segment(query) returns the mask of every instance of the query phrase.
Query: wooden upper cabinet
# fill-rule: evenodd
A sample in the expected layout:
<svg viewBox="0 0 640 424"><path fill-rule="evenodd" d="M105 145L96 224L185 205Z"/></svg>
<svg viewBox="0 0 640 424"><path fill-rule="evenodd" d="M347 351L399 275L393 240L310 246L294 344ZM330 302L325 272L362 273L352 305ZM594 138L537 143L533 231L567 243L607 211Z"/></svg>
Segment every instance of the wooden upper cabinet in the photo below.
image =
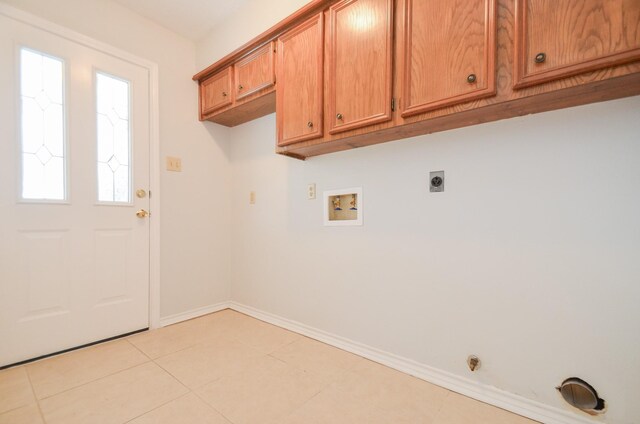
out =
<svg viewBox="0 0 640 424"><path fill-rule="evenodd" d="M336 133L391 120L393 33L393 0L343 0L331 6L328 12L327 63L328 127L330 133Z"/></svg>
<svg viewBox="0 0 640 424"><path fill-rule="evenodd" d="M400 102L403 117L409 116L446 106L493 95L496 91L495 77L496 49L496 0L402 0L402 27L403 31L400 55L400 92L402 97Z"/></svg>
<svg viewBox="0 0 640 424"><path fill-rule="evenodd" d="M271 87L275 84L275 42L270 42L255 51L234 64L235 90L235 99L238 101L261 90Z"/></svg>
<svg viewBox="0 0 640 424"><path fill-rule="evenodd" d="M640 0L516 0L515 46L516 50L514 86L519 88L634 61L640 59Z"/></svg>
<svg viewBox="0 0 640 424"><path fill-rule="evenodd" d="M324 25L323 14L321 13L286 33L278 39L277 50L277 65L276 112L278 145L282 146L323 136L323 77Z"/></svg>
<svg viewBox="0 0 640 424"><path fill-rule="evenodd" d="M232 92L231 90L232 76L231 66L221 71L204 80L200 83L200 103L201 117L224 107L232 104Z"/></svg>

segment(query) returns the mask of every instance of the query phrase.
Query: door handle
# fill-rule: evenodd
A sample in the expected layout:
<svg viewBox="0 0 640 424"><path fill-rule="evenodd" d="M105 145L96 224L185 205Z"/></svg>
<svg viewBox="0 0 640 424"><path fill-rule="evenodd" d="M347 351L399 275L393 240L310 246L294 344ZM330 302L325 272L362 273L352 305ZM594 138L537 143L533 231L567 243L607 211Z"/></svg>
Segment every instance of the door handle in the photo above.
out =
<svg viewBox="0 0 640 424"><path fill-rule="evenodd" d="M136 214L137 217L142 219L147 217L151 214L149 212L143 209L141 209L137 211Z"/></svg>

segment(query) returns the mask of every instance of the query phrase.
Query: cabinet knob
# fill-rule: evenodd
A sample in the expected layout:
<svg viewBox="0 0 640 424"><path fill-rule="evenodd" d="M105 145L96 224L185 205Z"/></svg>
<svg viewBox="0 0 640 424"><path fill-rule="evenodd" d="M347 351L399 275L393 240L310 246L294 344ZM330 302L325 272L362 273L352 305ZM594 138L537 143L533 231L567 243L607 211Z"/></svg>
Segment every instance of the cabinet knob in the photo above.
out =
<svg viewBox="0 0 640 424"><path fill-rule="evenodd" d="M241 86L240 84L238 87L239 90L242 90L243 88L242 84Z"/></svg>
<svg viewBox="0 0 640 424"><path fill-rule="evenodd" d="M311 121L310 120L307 124L308 127L311 128L313 127L313 122Z"/></svg>
<svg viewBox="0 0 640 424"><path fill-rule="evenodd" d="M338 120L342 120L343 119L343 115L340 113L339 112L336 116L336 117Z"/></svg>
<svg viewBox="0 0 640 424"><path fill-rule="evenodd" d="M539 63L544 63L546 60L546 54L544 53L538 53L535 57L535 59L534 59L536 63L541 64Z"/></svg>
<svg viewBox="0 0 640 424"><path fill-rule="evenodd" d="M222 92L222 96L225 97L227 97L227 93L226 92Z"/></svg>
<svg viewBox="0 0 640 424"><path fill-rule="evenodd" d="M477 80L477 76L474 74L469 74L467 78L467 82L471 84L475 83Z"/></svg>

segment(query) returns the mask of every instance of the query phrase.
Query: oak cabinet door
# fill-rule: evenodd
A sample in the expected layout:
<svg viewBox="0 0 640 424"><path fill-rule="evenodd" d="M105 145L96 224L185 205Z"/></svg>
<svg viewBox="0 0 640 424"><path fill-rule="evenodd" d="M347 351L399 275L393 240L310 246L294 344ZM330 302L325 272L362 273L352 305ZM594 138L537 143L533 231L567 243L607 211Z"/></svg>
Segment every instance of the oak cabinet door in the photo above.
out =
<svg viewBox="0 0 640 424"><path fill-rule="evenodd" d="M495 94L496 10L496 0L403 0L403 37L401 69L400 73L403 117Z"/></svg>
<svg viewBox="0 0 640 424"><path fill-rule="evenodd" d="M261 90L271 87L275 84L275 64L274 42L271 42L252 53L234 64L235 88L235 99L238 101Z"/></svg>
<svg viewBox="0 0 640 424"><path fill-rule="evenodd" d="M330 133L336 133L391 120L393 32L393 0L342 0L329 8L327 69L328 119Z"/></svg>
<svg viewBox="0 0 640 424"><path fill-rule="evenodd" d="M231 81L232 75L231 66L207 78L200 83L200 97L201 115L207 115L219 109L232 104L233 98L232 100Z"/></svg>
<svg viewBox="0 0 640 424"><path fill-rule="evenodd" d="M277 57L277 66L276 109L278 145L282 146L310 139L321 137L323 133L323 67L324 25L323 14L321 13L278 38Z"/></svg>
<svg viewBox="0 0 640 424"><path fill-rule="evenodd" d="M640 59L640 1L636 0L516 0L516 25L515 87L523 87L630 62Z"/></svg>

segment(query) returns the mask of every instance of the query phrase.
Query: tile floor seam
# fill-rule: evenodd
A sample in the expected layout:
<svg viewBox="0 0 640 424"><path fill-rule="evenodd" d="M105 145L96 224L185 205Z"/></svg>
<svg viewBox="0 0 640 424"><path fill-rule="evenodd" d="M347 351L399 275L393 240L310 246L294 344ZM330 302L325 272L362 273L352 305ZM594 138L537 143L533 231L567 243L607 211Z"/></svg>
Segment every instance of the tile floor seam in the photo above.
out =
<svg viewBox="0 0 640 424"><path fill-rule="evenodd" d="M39 401L43 401L59 395L79 388L112 376L132 369L142 365L155 362L151 360L150 360L140 363L120 369L119 370L99 377L76 386L70 387L64 390L49 395L42 398L35 398Z"/></svg>
<svg viewBox="0 0 640 424"><path fill-rule="evenodd" d="M26 366L25 368L25 372L27 376L34 399L40 416L42 420L43 424L46 424L46 420L40 404L40 401L36 395L28 368Z"/></svg>
<svg viewBox="0 0 640 424"><path fill-rule="evenodd" d="M188 389L188 392L173 399L169 400L166 402L153 408L146 411L120 424L127 424L143 416L159 409L163 407L192 393L194 393L192 391Z"/></svg>
<svg viewBox="0 0 640 424"><path fill-rule="evenodd" d="M159 367L162 371L166 372L169 376L175 380L188 391L192 391L193 390L184 383L168 370L166 369L160 364L155 361L152 361L155 365Z"/></svg>
<svg viewBox="0 0 640 424"><path fill-rule="evenodd" d="M234 341L239 343L243 345L244 346L257 351L261 354L265 355L269 355L277 350L281 348L281 345L277 348L270 352L265 352L246 342L237 337L231 336L230 338Z"/></svg>
<svg viewBox="0 0 640 424"><path fill-rule="evenodd" d="M213 340L208 340L210 341L204 341L198 342L188 346L157 357L155 358L150 357L150 356L145 354L145 356L149 357L151 361L155 362L156 361L158 360L177 353L200 346L207 346L205 345ZM238 340L232 339L236 342ZM131 342L129 343L133 344L135 343Z"/></svg>
<svg viewBox="0 0 640 424"><path fill-rule="evenodd" d="M135 349L138 351L147 358L148 358L149 361L153 361L153 358L152 358L148 355L141 349L132 342L127 338L124 339L124 340ZM138 333L136 334L140 334L142 333Z"/></svg>
<svg viewBox="0 0 640 424"><path fill-rule="evenodd" d="M340 377L350 371L348 370L343 370L342 372L338 373L323 385L322 388L315 393L305 401L296 407L287 414L281 417L280 417L279 421L285 419L297 411L302 408L323 392L330 386L338 381ZM288 366L292 366L296 369L300 369L292 365L287 364Z"/></svg>
<svg viewBox="0 0 640 424"><path fill-rule="evenodd" d="M3 415L8 413L13 412L19 409L32 405L34 403L27 403L4 411L0 412L0 415ZM37 402L37 399L34 393L34 401ZM33 389L32 387L32 391L33 393Z"/></svg>
<svg viewBox="0 0 640 424"><path fill-rule="evenodd" d="M280 346L268 353L268 355L270 355L276 351L291 345L299 341L301 339L296 339ZM300 334L285 329L286 331L290 331L290 332L302 337L306 337ZM280 328L284 328L282 327L277 327Z"/></svg>
<svg viewBox="0 0 640 424"><path fill-rule="evenodd" d="M192 388L188 386L184 383L176 376L170 371L162 366L161 364L155 361L151 361L178 382L185 388L189 391L193 391L196 395L197 393L194 391L201 388L208 384L210 384L219 380L223 378L225 376L221 376L205 383L198 385L192 389Z"/></svg>
<svg viewBox="0 0 640 424"><path fill-rule="evenodd" d="M219 414L226 420L230 423L233 424L237 424L233 421L221 411L216 408L212 405L205 399L201 396L199 394L196 390L193 390L194 395L208 406ZM211 383L206 383L209 384ZM202 387L204 386L199 386Z"/></svg>
<svg viewBox="0 0 640 424"><path fill-rule="evenodd" d="M225 415L220 411L204 399L199 396L195 391L191 392L199 399L208 407L212 410L219 414L221 416L231 424L235 424L230 418Z"/></svg>
<svg viewBox="0 0 640 424"><path fill-rule="evenodd" d="M324 386L323 388L308 399L297 407L292 410L287 414L285 416L281 417L281 420L286 418L292 415L297 411L301 409L307 404L317 397L325 390L326 390L329 385L333 383L334 382L331 382Z"/></svg>
<svg viewBox="0 0 640 424"><path fill-rule="evenodd" d="M293 368L300 369L293 364L291 364L284 360L280 358L273 356L272 353L267 354L265 355L284 364L288 366L295 367Z"/></svg>

